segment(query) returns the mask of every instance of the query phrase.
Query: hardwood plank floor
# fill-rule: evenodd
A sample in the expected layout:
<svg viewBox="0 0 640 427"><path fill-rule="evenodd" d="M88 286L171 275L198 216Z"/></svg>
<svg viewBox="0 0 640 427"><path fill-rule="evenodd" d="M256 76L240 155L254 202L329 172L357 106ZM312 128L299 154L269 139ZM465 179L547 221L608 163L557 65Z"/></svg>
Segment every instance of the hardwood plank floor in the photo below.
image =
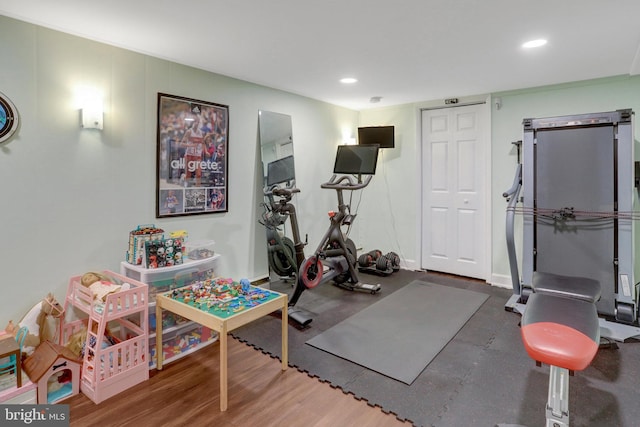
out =
<svg viewBox="0 0 640 427"><path fill-rule="evenodd" d="M409 422L400 421L394 414L386 414L378 407L374 407L301 372L294 367L281 372L281 362L229 336L228 410L224 412L219 411L219 346L217 342L191 355L165 366L162 371L151 371L149 380L96 405L81 393L63 402L70 405L70 426L183 426L187 425L236 427L259 426L315 427L334 426L358 426L377 427L412 426Z"/></svg>

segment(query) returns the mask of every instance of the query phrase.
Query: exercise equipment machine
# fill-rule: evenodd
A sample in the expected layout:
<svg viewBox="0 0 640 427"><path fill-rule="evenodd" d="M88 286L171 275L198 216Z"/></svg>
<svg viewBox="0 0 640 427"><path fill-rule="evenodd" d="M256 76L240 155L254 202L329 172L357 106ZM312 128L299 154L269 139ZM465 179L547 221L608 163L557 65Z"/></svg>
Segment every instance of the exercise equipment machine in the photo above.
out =
<svg viewBox="0 0 640 427"><path fill-rule="evenodd" d="M569 409L569 376L575 371L581 371L588 367L598 351L600 342L600 328L596 303L600 297L600 284L593 279L541 273L537 275L526 305L521 323L521 336L525 350L538 366L545 364L550 365L550 372L546 410L546 427L568 427L570 418ZM506 427L515 425L499 424L499 427Z"/></svg>
<svg viewBox="0 0 640 427"><path fill-rule="evenodd" d="M321 284L332 280L334 284L349 290L356 290L368 292L375 294L381 290L381 286L361 283L359 281L356 268L357 252L356 245L348 236L348 232L356 217L356 213L351 212L350 204L345 203L343 192L350 191L352 196L354 191L363 189L368 186L375 172L379 147L375 145L367 146L353 146L343 145L338 147L334 169L334 173L329 181L322 184L320 188L335 190L337 195L338 203L338 211L329 211L330 225L313 254L305 259L300 269L297 284L291 301L294 305L305 289L311 289ZM343 227L348 227L345 233ZM363 180L362 175L366 176Z"/></svg>
<svg viewBox="0 0 640 427"><path fill-rule="evenodd" d="M634 273L634 223L640 216L633 211L638 168L634 158L633 112L629 109L608 112L523 120L523 139L517 150L522 153L522 161L518 163L512 187L502 195L508 200L506 220L506 235L513 294L505 306L507 310L524 313L535 282L563 284L581 290L584 282L565 278L586 277L596 280L602 293L596 304L602 336L621 341L640 335L638 324L638 301ZM520 277L515 244L515 214L522 214L522 277ZM539 273L553 275L541 279Z"/></svg>
<svg viewBox="0 0 640 427"><path fill-rule="evenodd" d="M276 185L264 190L264 195L268 202L262 204L264 209L261 224L265 226L267 232L268 260L270 268L279 276L286 279L296 278L299 267L304 259L304 247L307 243L301 241L295 206L291 202L293 195L301 191L292 183L284 187ZM295 242L288 237L282 234L281 227L285 225L288 218L291 228L291 232Z"/></svg>
<svg viewBox="0 0 640 427"><path fill-rule="evenodd" d="M361 272L383 276L389 276L394 272L399 270L400 266L400 257L394 252L390 252L384 255L383 256L382 251L375 249L359 256L358 259L358 271Z"/></svg>
<svg viewBox="0 0 640 427"><path fill-rule="evenodd" d="M303 242L300 234L295 206L291 202L293 195L301 191L296 187L294 179L284 183L271 185L263 190L267 202L263 204L264 211L260 223L264 225L267 231L268 259L270 268L285 281L292 279L298 284L298 271L305 259L304 248L307 243L307 239ZM313 320L308 313L295 307L299 296L294 295L288 302L288 317L302 326L306 326ZM289 219L293 241L289 237L282 235L281 228L285 223Z"/></svg>
<svg viewBox="0 0 640 427"><path fill-rule="evenodd" d="M300 270L300 280L306 289L312 289L322 283L332 280L335 284L350 290L360 290L376 294L381 288L379 284L374 285L359 283L356 267L356 260L357 252L355 243L343 233L342 227L352 225L356 215L350 212L350 206L344 203L342 191L346 190L353 191L365 188L371 180L371 176L367 176L364 181L359 182L346 175L341 176L333 175L330 181L322 184L321 188L336 190L338 197L338 212L333 211L329 212L330 225L314 253L304 261Z"/></svg>

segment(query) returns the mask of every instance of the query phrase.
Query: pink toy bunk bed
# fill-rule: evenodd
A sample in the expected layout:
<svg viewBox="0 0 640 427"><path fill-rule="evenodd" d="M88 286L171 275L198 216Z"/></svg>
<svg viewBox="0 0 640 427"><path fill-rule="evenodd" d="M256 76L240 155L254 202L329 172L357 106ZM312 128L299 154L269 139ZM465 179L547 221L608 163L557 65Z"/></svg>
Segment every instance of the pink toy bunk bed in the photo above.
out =
<svg viewBox="0 0 640 427"><path fill-rule="evenodd" d="M148 360L148 285L110 271L104 271L100 273L113 279L115 283L122 286L120 290L107 295L104 300L96 299L92 291L81 284L81 276L72 277L69 282L65 303L67 316L62 325L60 337L61 344L66 345L72 336L86 328L86 337L83 348L83 361L81 375L81 392L97 404L149 378Z"/></svg>

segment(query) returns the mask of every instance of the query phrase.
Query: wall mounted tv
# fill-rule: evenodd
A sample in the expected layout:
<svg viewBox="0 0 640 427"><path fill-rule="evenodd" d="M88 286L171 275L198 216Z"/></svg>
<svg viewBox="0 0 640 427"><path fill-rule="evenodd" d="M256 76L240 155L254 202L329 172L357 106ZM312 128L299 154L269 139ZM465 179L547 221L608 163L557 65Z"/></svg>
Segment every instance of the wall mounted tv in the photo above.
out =
<svg viewBox="0 0 640 427"><path fill-rule="evenodd" d="M372 175L375 175L378 153L378 145L363 146L359 145L340 145L338 147L334 167L334 174Z"/></svg>
<svg viewBox="0 0 640 427"><path fill-rule="evenodd" d="M394 130L394 126L373 126L369 127L358 127L358 145L377 145L381 148L394 148L395 144Z"/></svg>

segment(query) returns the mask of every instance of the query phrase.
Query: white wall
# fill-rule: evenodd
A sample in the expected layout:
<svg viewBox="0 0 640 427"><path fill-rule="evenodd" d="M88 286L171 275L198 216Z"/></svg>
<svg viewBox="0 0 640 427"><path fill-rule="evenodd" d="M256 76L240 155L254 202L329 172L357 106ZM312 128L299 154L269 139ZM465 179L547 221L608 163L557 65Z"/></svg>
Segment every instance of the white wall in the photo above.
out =
<svg viewBox="0 0 640 427"><path fill-rule="evenodd" d="M392 149L384 149L379 157L377 173L370 186L365 192L369 198L373 192L373 198L368 199L368 203L363 202L361 223L366 224L366 233L359 235L365 250L380 248L384 253L393 250L401 256L403 268L414 269L421 269L420 228L421 202L421 159L422 153L420 145L421 131L421 109L444 107L444 102L439 100L361 111L360 126L395 125L396 148ZM486 96L459 97L459 104L483 102L486 100Z"/></svg>
<svg viewBox="0 0 640 427"><path fill-rule="evenodd" d="M493 94L492 99L501 98L501 107L498 111L492 100L491 129L491 234L492 244L489 282L496 285L510 287L509 266L506 250L505 235L505 201L501 194L511 186L516 165L516 151L510 142L522 139L522 119L597 112L629 108L640 112L640 76L628 77L616 77L569 84L527 89ZM402 223L396 235L409 267L418 268L420 263L419 218L416 214L420 209L419 179L420 109L444 107L443 100L361 111L360 125L396 125L396 136L401 138L400 146L392 151L392 155L384 154L387 176L393 178L393 185L387 188L377 174L371 187L379 190L378 197L383 207L376 212L376 221L381 224L393 224ZM361 240L372 247L392 245L387 236L391 231L373 232L371 226ZM460 104L485 100L484 96L460 98ZM372 215L372 205L364 205L367 209L362 216L365 223ZM636 142L639 138L640 128L636 126ZM518 226L516 236L522 233ZM392 203L387 202L386 198L392 198ZM393 206L393 211L387 206Z"/></svg>
<svg viewBox="0 0 640 427"><path fill-rule="evenodd" d="M360 126L374 126L393 125L395 129L395 149L380 149L376 174L367 188L363 190L363 196L357 223L359 228L353 238L358 247L362 247L365 252L378 248L384 253L394 251L401 257L403 268L419 269L419 255L416 251L416 233L419 182L419 173L418 164L419 152L416 142L416 131L419 121L413 103L400 106L361 111Z"/></svg>
<svg viewBox="0 0 640 427"><path fill-rule="evenodd" d="M406 268L419 268L419 147L420 109L442 106L442 100L358 112L82 39L0 16L0 37L4 55L0 65L0 91L11 98L20 112L22 124L15 138L0 147L0 189L3 201L0 222L4 243L0 248L1 267L0 329L11 319L18 320L49 291L63 298L69 276L97 269L117 270L125 254L129 230L141 223L155 223L166 230L187 229L193 239L214 239L221 257L219 273L233 278L266 276L267 272L263 230L257 222L262 201L258 138L258 110L268 110L292 116L297 182L302 191L296 198L302 235L309 234L308 253L314 249L328 225L326 212L336 208L336 193L319 188L331 175L336 147L345 137L355 137L357 126L396 125L396 149L383 151L372 184L364 190L351 237L364 250L398 251ZM229 213L155 220L156 93L161 92L230 105L229 163ZM492 229L492 284L508 284L508 265L504 243L504 201L500 194L511 185L516 160L510 142L521 138L521 119L631 108L640 112L640 76L634 76L493 94L502 98L502 109L492 111L492 169L491 173ZM75 94L80 85L103 90L105 98L105 131L80 130ZM461 99L461 103L486 99L480 96ZM359 198L356 193L353 203L354 211Z"/></svg>
<svg viewBox="0 0 640 427"><path fill-rule="evenodd" d="M262 199L258 141L258 110L266 110L289 114L292 118L298 180L303 192L299 198L301 216L311 243L317 241L325 229L326 213L336 202L318 186L330 177L336 146L341 141L343 128L356 128L358 112L101 44L0 16L0 42L3 47L3 59L0 63L0 90L13 101L20 113L21 126L14 138L0 147L0 185L3 202L0 212L0 222L4 244L0 246L1 266L0 329L11 319L17 321L50 291L62 300L70 276L93 270L118 270L126 251L129 231L138 224L153 223L168 231L186 228L193 240L214 239L221 257L219 273L236 279L264 277L268 271L265 252L264 231L257 221ZM155 220L156 113L158 91L228 105L230 120L229 143L228 212ZM104 131L80 130L76 92L82 85L103 91L105 104Z"/></svg>
<svg viewBox="0 0 640 427"><path fill-rule="evenodd" d="M502 107L498 110L493 105L492 122L493 139L492 184L492 203L494 207L492 266L493 272L492 283L510 286L508 259L506 249L504 228L506 203L502 196L502 192L509 188L513 180L516 164L516 151L510 142L522 139L522 120L526 118L539 118L566 115L612 111L629 108L635 111L637 115L640 110L640 76L602 79L577 83L494 94L494 98L501 98ZM636 150L636 158L639 150L637 142L640 138L640 128L636 122L635 130ZM521 222L516 229L516 236L522 236Z"/></svg>

